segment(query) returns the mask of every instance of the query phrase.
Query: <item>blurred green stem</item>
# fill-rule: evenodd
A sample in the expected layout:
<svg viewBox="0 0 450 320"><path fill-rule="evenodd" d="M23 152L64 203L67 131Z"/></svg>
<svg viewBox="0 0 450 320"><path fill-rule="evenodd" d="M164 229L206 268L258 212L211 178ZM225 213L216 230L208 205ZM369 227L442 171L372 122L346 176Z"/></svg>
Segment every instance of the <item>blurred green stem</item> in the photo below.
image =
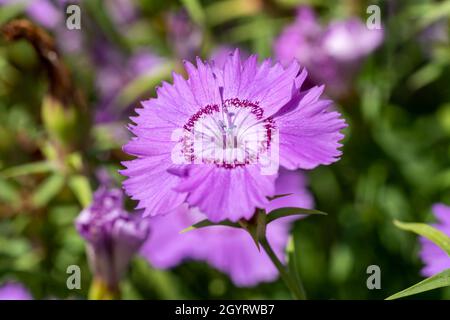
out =
<svg viewBox="0 0 450 320"><path fill-rule="evenodd" d="M306 294L299 276L297 275L294 279L291 274L285 266L281 262L277 256L268 242L266 236L259 240L261 245L275 266L278 270L282 279L291 292L294 298L300 300L306 300Z"/></svg>
<svg viewBox="0 0 450 320"><path fill-rule="evenodd" d="M114 289L109 288L109 287L103 280L94 278L92 281L89 291L88 295L88 299L91 300L119 300L120 298L120 291L118 288Z"/></svg>

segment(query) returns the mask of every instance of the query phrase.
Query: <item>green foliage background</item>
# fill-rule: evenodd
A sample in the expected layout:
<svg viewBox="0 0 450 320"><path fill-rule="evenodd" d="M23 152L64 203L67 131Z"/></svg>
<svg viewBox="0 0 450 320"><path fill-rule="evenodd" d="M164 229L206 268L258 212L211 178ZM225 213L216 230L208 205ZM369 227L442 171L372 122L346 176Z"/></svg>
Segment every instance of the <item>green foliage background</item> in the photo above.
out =
<svg viewBox="0 0 450 320"><path fill-rule="evenodd" d="M349 97L337 103L348 122L342 160L332 166L323 166L307 173L317 209L328 212L328 217L316 216L297 222L293 231L299 250L300 269L309 297L316 299L382 299L421 280L417 237L393 226L393 220L432 222L431 205L437 202L450 203L450 46L444 44L422 48L418 36L433 23L450 17L450 1L372 1L278 0L160 1L144 0L136 1L142 15L126 37L112 27L99 0L92 0L85 11L124 52L143 45L169 58L175 70L180 68L164 25L164 13L184 6L205 32L201 52L204 58L218 44L238 46L264 57L271 56L273 39L294 16L296 6L301 3L313 4L323 22L356 14L365 20L367 4L378 4L382 9L381 17L385 30L385 41L378 51L367 59ZM15 279L26 284L36 298L86 298L90 280L83 242L72 223L90 194L83 176L95 187L94 169L104 165L120 181L116 172L125 156L106 128L98 125L90 128L87 147L66 153L62 158L51 147L52 138L43 122L40 109L48 86L44 70L30 45L24 42L11 44L0 40L0 176L0 282ZM124 298L166 299L187 298L290 298L281 281L252 288L235 288L224 275L202 263L189 262L169 271L154 270L145 260L135 258L122 287ZM64 57L74 76L76 86L85 93L90 108L94 107L97 96L93 86L93 71L84 55ZM146 96L154 95L154 86L162 79L170 79L170 73L163 73L143 84L132 86L124 99L136 99L143 90ZM82 266L82 290L69 292L66 287L66 267L73 264ZM382 272L382 290L368 290L366 268L373 264L379 265ZM23 14L18 8L0 8L0 24ZM414 298L450 298L449 288L420 295Z"/></svg>

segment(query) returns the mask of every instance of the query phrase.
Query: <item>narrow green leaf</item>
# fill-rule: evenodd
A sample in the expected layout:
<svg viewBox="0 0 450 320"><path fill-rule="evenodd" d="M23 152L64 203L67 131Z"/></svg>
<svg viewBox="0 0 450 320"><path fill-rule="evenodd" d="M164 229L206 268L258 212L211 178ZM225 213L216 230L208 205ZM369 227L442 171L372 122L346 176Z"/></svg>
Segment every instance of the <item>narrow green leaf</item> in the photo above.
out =
<svg viewBox="0 0 450 320"><path fill-rule="evenodd" d="M78 152L74 152L67 156L66 161L75 171L81 171L83 166L83 162L81 154Z"/></svg>
<svg viewBox="0 0 450 320"><path fill-rule="evenodd" d="M37 207L41 207L45 205L54 197L60 192L64 185L65 179L63 175L57 174L53 174L44 181L35 191L32 196L32 201L33 205Z"/></svg>
<svg viewBox="0 0 450 320"><path fill-rule="evenodd" d="M267 224L268 224L273 221L284 217L298 215L316 215L314 214L322 215L326 215L328 214L317 210L303 208L289 207L284 207L286 208L282 208L276 209L270 212L267 216Z"/></svg>
<svg viewBox="0 0 450 320"><path fill-rule="evenodd" d="M134 287L139 288L145 288L153 290L157 295L158 299L170 299L168 300L186 299L177 276L168 270L161 270L154 268L149 265L148 261L141 258L137 258L133 260L130 275L130 279L132 282Z"/></svg>
<svg viewBox="0 0 450 320"><path fill-rule="evenodd" d="M408 80L408 84L413 90L417 90L429 84L439 78L445 69L445 65L444 65L439 62L434 61L422 67L417 71L413 74L411 76Z"/></svg>
<svg viewBox="0 0 450 320"><path fill-rule="evenodd" d="M8 168L0 172L0 176L6 178L10 178L25 175L48 172L53 170L54 168L50 161L40 161L16 166Z"/></svg>
<svg viewBox="0 0 450 320"><path fill-rule="evenodd" d="M301 281L299 273L299 269L297 261L298 254L297 249L295 242L294 234L292 234L289 238L289 239L286 251L287 255L288 268L288 272L293 280L296 282L296 286L297 286L299 290L305 298L306 300L306 295L304 287Z"/></svg>
<svg viewBox="0 0 450 320"><path fill-rule="evenodd" d="M72 191L75 195L82 206L82 207L86 207L91 203L92 199L92 190L89 181L86 176L80 175L74 175L69 178L68 184Z"/></svg>
<svg viewBox="0 0 450 320"><path fill-rule="evenodd" d="M440 273L424 280L406 289L388 297L386 300L392 300L400 298L417 294L423 292L432 290L437 288L450 286L450 268Z"/></svg>
<svg viewBox="0 0 450 320"><path fill-rule="evenodd" d="M95 149L101 151L106 151L119 148L122 146L121 142L117 137L116 133L118 128L123 128L125 124L118 122L110 122L106 123L102 123L96 124L92 129L92 134L94 142Z"/></svg>
<svg viewBox="0 0 450 320"><path fill-rule="evenodd" d="M219 25L227 22L231 20L240 18L245 17L255 17L260 10L261 9L260 4L256 1L246 1L244 2L240 0L222 0L220 1L215 1L208 5L205 9L206 16L208 17L208 24L214 26Z"/></svg>
<svg viewBox="0 0 450 320"><path fill-rule="evenodd" d="M429 225L421 223L405 223L395 220L394 223L400 229L413 232L428 239L434 243L447 253L450 257L450 237L433 227Z"/></svg>
<svg viewBox="0 0 450 320"><path fill-rule="evenodd" d="M241 228L241 226L237 223L232 222L227 220L219 222L220 223L214 223L206 219L205 219L191 226L180 231L181 234L184 233L197 229L204 228L204 227L221 226L226 226L238 228Z"/></svg>
<svg viewBox="0 0 450 320"><path fill-rule="evenodd" d="M120 108L125 108L134 102L144 94L148 94L150 90L163 80L167 79L170 75L175 65L171 62L167 62L158 66L149 74L144 74L136 78L124 87L119 94L116 100L117 104Z"/></svg>
<svg viewBox="0 0 450 320"><path fill-rule="evenodd" d="M22 3L18 4L2 4L2 9L0 12L0 25L4 24L5 23L9 20L22 13L23 13L25 5Z"/></svg>
<svg viewBox="0 0 450 320"><path fill-rule="evenodd" d="M205 20L205 14L199 1L200 0L181 0L184 6L187 10L192 20L196 22L197 24L202 25L204 24Z"/></svg>
<svg viewBox="0 0 450 320"><path fill-rule="evenodd" d="M267 197L268 200L271 201L275 200L279 198L281 198L292 195L292 193L287 193L289 194L281 194L270 197Z"/></svg>
<svg viewBox="0 0 450 320"><path fill-rule="evenodd" d="M90 15L93 19L98 25L104 33L107 38L113 43L115 43L121 46L123 50L128 51L130 50L129 45L126 38L122 36L122 35L118 30L115 23L114 24L112 20L105 7L106 5L103 0L92 0L84 2L86 9Z"/></svg>
<svg viewBox="0 0 450 320"><path fill-rule="evenodd" d="M20 193L17 189L12 183L12 181L8 181L3 179L0 177L0 199L3 201L8 202L14 204L20 201Z"/></svg>

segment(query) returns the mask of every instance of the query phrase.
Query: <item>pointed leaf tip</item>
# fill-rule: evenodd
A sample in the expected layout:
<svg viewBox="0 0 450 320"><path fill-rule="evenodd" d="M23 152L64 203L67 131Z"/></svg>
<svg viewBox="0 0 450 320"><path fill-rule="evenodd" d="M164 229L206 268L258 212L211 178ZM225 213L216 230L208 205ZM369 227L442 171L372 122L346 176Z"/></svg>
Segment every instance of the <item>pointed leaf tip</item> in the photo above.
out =
<svg viewBox="0 0 450 320"><path fill-rule="evenodd" d="M270 197L267 197L269 201L272 201L276 199L289 196L293 194L294 193L289 193L285 194L281 194Z"/></svg>
<svg viewBox="0 0 450 320"><path fill-rule="evenodd" d="M226 220L216 223L211 222L207 219L200 221L180 231L180 234L182 234L193 230L207 227L218 226L225 226L237 228L240 228L240 224L236 223Z"/></svg>
<svg viewBox="0 0 450 320"><path fill-rule="evenodd" d="M270 212L267 216L267 224L278 219L290 216L301 215L327 215L327 213L318 210L310 209L295 207L284 207L286 208L282 208L276 209Z"/></svg>
<svg viewBox="0 0 450 320"><path fill-rule="evenodd" d="M447 287L450 286L450 269L446 269L440 273L426 279L408 288L386 298L386 300L393 300L413 295L424 292L443 287Z"/></svg>
<svg viewBox="0 0 450 320"><path fill-rule="evenodd" d="M439 230L427 224L421 223L407 223L396 220L394 220L394 224L400 229L413 232L428 239L438 246L443 250L450 256L450 238L445 234Z"/></svg>

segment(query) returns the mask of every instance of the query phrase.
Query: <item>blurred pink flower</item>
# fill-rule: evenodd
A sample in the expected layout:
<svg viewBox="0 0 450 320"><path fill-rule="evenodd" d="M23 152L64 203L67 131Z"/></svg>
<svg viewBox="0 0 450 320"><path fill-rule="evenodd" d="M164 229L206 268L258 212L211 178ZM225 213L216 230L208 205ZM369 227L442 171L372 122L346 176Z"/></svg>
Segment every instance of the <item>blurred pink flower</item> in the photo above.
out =
<svg viewBox="0 0 450 320"><path fill-rule="evenodd" d="M100 123L116 121L120 119L127 118L129 112L128 105L123 106L118 104L118 98L123 88L139 77L152 74L158 66L166 61L149 50L143 49L138 50L130 56L128 56L105 43L100 42L94 49L94 55L93 59L97 69L95 82L98 94L99 102L96 109L95 121ZM128 134L125 133L122 135L128 137Z"/></svg>
<svg viewBox="0 0 450 320"><path fill-rule="evenodd" d="M300 7L294 22L285 28L274 44L275 57L287 66L294 58L309 70L312 81L317 84L326 84L327 92L335 96L345 95L364 58L376 49L383 42L383 30L369 30L363 22L356 18L331 22L326 26L322 26L317 19L313 10L308 7Z"/></svg>
<svg viewBox="0 0 450 320"><path fill-rule="evenodd" d="M425 265L421 272L424 276L429 277L450 268L450 256L444 251L439 247L429 240L421 236L420 241L421 246L420 257ZM432 226L445 233L450 238L450 207L443 204L435 204L432 209L436 218L438 219L439 223Z"/></svg>
<svg viewBox="0 0 450 320"><path fill-rule="evenodd" d="M93 201L91 205L80 213L76 220L76 227L79 233L87 242L87 250L89 261L92 271L97 279L101 279L110 288L116 288L131 259L146 239L148 234L148 225L146 220L142 220L139 214L132 215L125 211L123 207L123 192L119 189L109 188L103 185L95 192Z"/></svg>
<svg viewBox="0 0 450 320"><path fill-rule="evenodd" d="M32 297L28 290L21 284L19 283L9 282L0 286L0 300L32 300Z"/></svg>
<svg viewBox="0 0 450 320"><path fill-rule="evenodd" d="M219 226L208 227L179 234L182 230L206 218L208 218L197 209L188 209L187 206L182 206L174 212L169 214L150 218L150 235L140 254L147 258L152 265L159 268L169 268L177 265L186 260L193 260L204 261L230 276L231 280L238 286L252 286L262 282L274 281L278 276L278 272L269 258L263 251L258 251L254 242L246 230L229 227ZM266 206L267 211L285 207L296 207L311 208L313 204L313 199L306 189L304 176L298 172L282 170L276 182L276 194L283 194L292 193L292 195L276 199ZM283 218L267 224L267 239L281 261L285 261L284 254L293 218Z"/></svg>
<svg viewBox="0 0 450 320"><path fill-rule="evenodd" d="M168 41L174 50L179 59L193 60L197 56L199 55L203 39L203 32L201 28L192 21L185 10L181 10L177 11L173 11L167 14L166 21L168 32Z"/></svg>

